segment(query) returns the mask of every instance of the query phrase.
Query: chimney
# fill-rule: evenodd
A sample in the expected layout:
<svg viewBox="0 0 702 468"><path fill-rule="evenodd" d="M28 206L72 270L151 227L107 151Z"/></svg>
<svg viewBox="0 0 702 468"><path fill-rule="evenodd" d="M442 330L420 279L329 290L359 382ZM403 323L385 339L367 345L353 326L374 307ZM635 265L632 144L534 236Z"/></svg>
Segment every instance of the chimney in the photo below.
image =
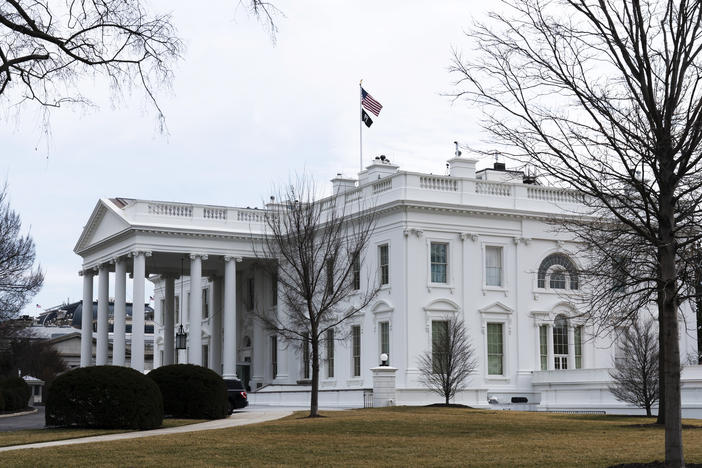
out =
<svg viewBox="0 0 702 468"><path fill-rule="evenodd" d="M447 161L449 162L450 168L449 175L452 177L463 178L467 178L474 179L476 175L476 166L477 160L473 159L469 159L461 157L455 157Z"/></svg>
<svg viewBox="0 0 702 468"><path fill-rule="evenodd" d="M398 170L399 166L391 163L389 159L384 154L375 158L371 164L363 171L359 175L359 185L362 185L368 182L373 181L395 174Z"/></svg>
<svg viewBox="0 0 702 468"><path fill-rule="evenodd" d="M331 180L333 187L333 194L339 194L355 188L356 179L343 177L341 173L337 173L335 178Z"/></svg>

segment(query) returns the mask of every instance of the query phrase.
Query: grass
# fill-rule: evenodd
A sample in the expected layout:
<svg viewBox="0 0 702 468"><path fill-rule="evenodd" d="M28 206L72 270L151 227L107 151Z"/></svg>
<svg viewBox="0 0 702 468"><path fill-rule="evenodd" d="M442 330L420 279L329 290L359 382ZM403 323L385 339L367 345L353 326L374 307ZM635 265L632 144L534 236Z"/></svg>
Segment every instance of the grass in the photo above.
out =
<svg viewBox="0 0 702 468"><path fill-rule="evenodd" d="M103 443L7 452L0 454L0 467L18 466L196 466L416 466L605 466L627 462L643 462L663 459L663 428L649 425L651 418L488 411L454 408L399 407L326 413L324 418L308 419L301 413L276 421L241 427ZM688 462L702 462L702 421L687 420L688 429L684 430L685 455Z"/></svg>
<svg viewBox="0 0 702 468"><path fill-rule="evenodd" d="M52 441L95 436L118 433L130 432L132 431L121 429L87 429L65 428L47 428L42 429L0 432L0 447ZM175 427L202 422L205 420L177 419L164 419L161 428Z"/></svg>

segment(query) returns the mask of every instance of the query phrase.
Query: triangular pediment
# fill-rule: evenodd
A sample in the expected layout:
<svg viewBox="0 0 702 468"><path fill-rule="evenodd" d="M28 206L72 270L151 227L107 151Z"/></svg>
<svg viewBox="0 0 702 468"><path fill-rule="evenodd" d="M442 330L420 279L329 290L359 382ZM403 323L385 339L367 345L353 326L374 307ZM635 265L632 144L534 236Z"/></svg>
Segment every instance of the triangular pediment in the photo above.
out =
<svg viewBox="0 0 702 468"><path fill-rule="evenodd" d="M104 200L100 200L93 211L73 251L79 254L85 250L128 229L130 225L123 217L116 212L116 208L110 205Z"/></svg>
<svg viewBox="0 0 702 468"><path fill-rule="evenodd" d="M497 301L489 305L478 310L481 313L490 313L509 314L513 314L513 309L498 301Z"/></svg>
<svg viewBox="0 0 702 468"><path fill-rule="evenodd" d="M431 312L454 313L458 312L460 309L459 305L453 301L448 299L443 298L432 301L431 303L424 307L424 311Z"/></svg>

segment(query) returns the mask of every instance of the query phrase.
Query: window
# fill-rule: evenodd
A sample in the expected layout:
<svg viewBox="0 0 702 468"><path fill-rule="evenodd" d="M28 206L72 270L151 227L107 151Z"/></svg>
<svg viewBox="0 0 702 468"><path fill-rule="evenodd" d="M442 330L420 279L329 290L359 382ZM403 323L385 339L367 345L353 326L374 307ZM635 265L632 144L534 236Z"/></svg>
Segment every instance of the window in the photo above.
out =
<svg viewBox="0 0 702 468"><path fill-rule="evenodd" d="M178 324L181 320L179 319L180 315L180 298L179 296L175 296L174 319L174 323Z"/></svg>
<svg viewBox="0 0 702 468"><path fill-rule="evenodd" d="M566 317L560 314L554 321L553 338L554 366L555 369L567 369L568 347L568 323Z"/></svg>
<svg viewBox="0 0 702 468"><path fill-rule="evenodd" d="M334 378L334 329L328 329L326 333L326 343L327 365L327 378Z"/></svg>
<svg viewBox="0 0 702 468"><path fill-rule="evenodd" d="M626 258L620 256L612 260L613 264L612 269L613 269L612 280L613 291L622 292L626 290L627 280L628 273L626 267Z"/></svg>
<svg viewBox="0 0 702 468"><path fill-rule="evenodd" d="M574 336L575 358L575 368L578 369L582 368L582 331L583 327L579 326L574 329Z"/></svg>
<svg viewBox="0 0 702 468"><path fill-rule="evenodd" d="M191 297L191 293L189 291L187 294L187 306L186 304L187 310L184 311L185 313L186 323L189 323L190 317L189 318L190 306L191 302L190 301Z"/></svg>
<svg viewBox="0 0 702 468"><path fill-rule="evenodd" d="M389 322L385 321L379 323L380 333L380 353L382 354L384 353L388 356L387 365L391 364L389 358L390 354L389 350L390 350L389 342L390 338L389 333Z"/></svg>
<svg viewBox="0 0 702 468"><path fill-rule="evenodd" d="M551 275L549 285L552 289L568 289L575 290L579 289L579 282L577 269L573 261L564 254L560 253L555 253L546 257L541 263L538 270L537 281L537 287L542 289L546 287L548 275L549 271ZM560 268L553 269L554 266L559 266ZM555 275L556 279L555 284L553 280Z"/></svg>
<svg viewBox="0 0 702 468"><path fill-rule="evenodd" d="M247 283L247 294L246 299L247 303L246 304L249 310L252 310L254 307L254 299L255 287L254 278L248 278Z"/></svg>
<svg viewBox="0 0 702 468"><path fill-rule="evenodd" d="M389 284L389 250L388 244L384 244L379 246L379 261L380 283L381 285L385 285Z"/></svg>
<svg viewBox="0 0 702 468"><path fill-rule="evenodd" d="M550 278L549 284L551 289L566 289L566 277L563 270L556 270L551 273Z"/></svg>
<svg viewBox="0 0 702 468"><path fill-rule="evenodd" d="M165 314L166 310L165 303L165 299L161 299L160 302L160 311L161 321L161 325L165 324Z"/></svg>
<svg viewBox="0 0 702 468"><path fill-rule="evenodd" d="M360 253L356 252L353 256L352 263L352 286L353 290L360 290Z"/></svg>
<svg viewBox="0 0 702 468"><path fill-rule="evenodd" d="M447 277L448 259L447 253L448 251L448 244L432 242L430 245L431 280L432 283L448 283Z"/></svg>
<svg viewBox="0 0 702 468"><path fill-rule="evenodd" d="M446 372L446 360L447 356L446 341L448 334L448 321L432 321L432 371L436 374L442 374Z"/></svg>
<svg viewBox="0 0 702 468"><path fill-rule="evenodd" d="M209 357L209 346L207 345L202 345L202 366L207 368L208 367Z"/></svg>
<svg viewBox="0 0 702 468"><path fill-rule="evenodd" d="M361 328L358 324L351 327L352 343L352 377L359 377L361 374Z"/></svg>
<svg viewBox="0 0 702 468"><path fill-rule="evenodd" d="M541 370L548 370L548 325L541 325L539 328L539 336L540 358L540 366Z"/></svg>
<svg viewBox="0 0 702 468"><path fill-rule="evenodd" d="M485 284L488 286L496 286L500 287L503 286L502 271L502 255L503 251L502 247L494 246L487 246L485 249L485 263L486 267L485 278Z"/></svg>
<svg viewBox="0 0 702 468"><path fill-rule="evenodd" d="M487 337L488 359L488 375L504 375L503 356L503 323L487 323Z"/></svg>
<svg viewBox="0 0 702 468"><path fill-rule="evenodd" d="M270 338L271 363L272 377L274 380L277 376L278 364L277 341L277 336L273 334Z"/></svg>
<svg viewBox="0 0 702 468"><path fill-rule="evenodd" d="M278 273L273 273L271 280L271 284L272 306L276 306L278 302Z"/></svg>
<svg viewBox="0 0 702 468"><path fill-rule="evenodd" d="M302 343L303 365L303 379L310 379L310 363L309 334L304 332Z"/></svg>
<svg viewBox="0 0 702 468"><path fill-rule="evenodd" d="M209 289L206 288L202 290L202 315L203 319L205 319L209 317Z"/></svg>

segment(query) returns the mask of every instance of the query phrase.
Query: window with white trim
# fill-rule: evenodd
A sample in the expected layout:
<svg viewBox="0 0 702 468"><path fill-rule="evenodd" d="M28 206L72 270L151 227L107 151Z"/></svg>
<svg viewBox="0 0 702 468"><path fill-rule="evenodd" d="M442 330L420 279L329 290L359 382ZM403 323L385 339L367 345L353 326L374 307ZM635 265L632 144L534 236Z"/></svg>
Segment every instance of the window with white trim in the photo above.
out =
<svg viewBox="0 0 702 468"><path fill-rule="evenodd" d="M327 365L327 378L334 378L334 329L329 328L326 333L326 343Z"/></svg>
<svg viewBox="0 0 702 468"><path fill-rule="evenodd" d="M379 323L379 328L380 350L380 354L384 353L388 356L387 365L390 365L390 345L389 322L385 321Z"/></svg>
<svg viewBox="0 0 702 468"><path fill-rule="evenodd" d="M431 283L448 283L448 243L432 242L430 244L430 257L431 279Z"/></svg>
<svg viewBox="0 0 702 468"><path fill-rule="evenodd" d="M355 325L351 327L352 347L352 377L360 377L361 373L361 329L360 325Z"/></svg>
<svg viewBox="0 0 702 468"><path fill-rule="evenodd" d="M503 331L503 323L487 323L487 341L488 363L488 375L504 375L504 354Z"/></svg>
<svg viewBox="0 0 702 468"><path fill-rule="evenodd" d="M503 247L499 246L485 246L485 285L490 286L503 287Z"/></svg>
<svg viewBox="0 0 702 468"><path fill-rule="evenodd" d="M540 325L539 328L539 339L540 361L540 366L541 370L548 370L548 325Z"/></svg>
<svg viewBox="0 0 702 468"><path fill-rule="evenodd" d="M379 271L380 279L380 285L385 285L389 284L389 248L388 244L383 244L378 247Z"/></svg>

